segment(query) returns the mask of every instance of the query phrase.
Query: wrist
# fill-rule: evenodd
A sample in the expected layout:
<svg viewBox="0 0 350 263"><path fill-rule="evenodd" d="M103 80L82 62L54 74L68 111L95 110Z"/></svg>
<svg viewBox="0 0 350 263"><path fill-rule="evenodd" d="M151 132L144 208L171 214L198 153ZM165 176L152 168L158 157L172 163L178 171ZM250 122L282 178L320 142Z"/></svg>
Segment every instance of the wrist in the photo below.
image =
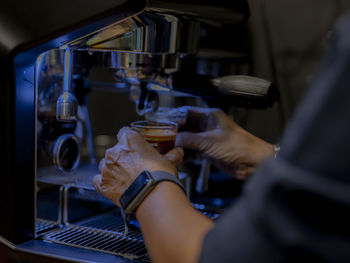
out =
<svg viewBox="0 0 350 263"><path fill-rule="evenodd" d="M252 165L257 166L258 166L266 159L274 155L274 146L271 144L248 132L244 130L248 139L248 150L245 152L251 156L250 158L247 155L247 159L253 158L251 161L252 161Z"/></svg>
<svg viewBox="0 0 350 263"><path fill-rule="evenodd" d="M266 159L274 155L274 145L271 144L264 141L260 139L259 138L260 142L260 149L257 151L259 155L258 160L260 164L262 162Z"/></svg>
<svg viewBox="0 0 350 263"><path fill-rule="evenodd" d="M164 171L153 171L151 172L146 170L141 172L134 182L128 187L120 198L120 202L121 206L126 214L130 214L136 211L137 209L143 201L160 183L165 182L169 182L174 185L180 189L185 193L185 190L181 182L175 176Z"/></svg>
<svg viewBox="0 0 350 263"><path fill-rule="evenodd" d="M175 184L171 182L166 181L162 181L152 190L140 204L135 211L136 217L139 221L141 217L149 217L153 214L158 214L161 216L162 212L165 208L169 208L172 202L176 200L181 200L187 202L187 198L183 191Z"/></svg>

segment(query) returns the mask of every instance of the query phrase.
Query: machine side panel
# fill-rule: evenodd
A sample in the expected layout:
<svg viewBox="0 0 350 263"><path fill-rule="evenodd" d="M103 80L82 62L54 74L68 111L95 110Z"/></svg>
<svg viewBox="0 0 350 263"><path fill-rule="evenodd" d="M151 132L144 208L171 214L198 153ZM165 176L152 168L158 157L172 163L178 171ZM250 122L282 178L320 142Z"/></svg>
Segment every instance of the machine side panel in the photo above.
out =
<svg viewBox="0 0 350 263"><path fill-rule="evenodd" d="M146 1L132 0L106 0L94 1L88 0L68 1L64 0L56 2L42 0L32 1L21 1L20 5L17 1L6 0L1 2L0 17L0 89L1 93L0 100L0 116L3 122L0 126L0 172L2 188L0 192L0 209L1 213L0 222L0 241L9 241L9 244L18 244L30 240L34 237L35 199L35 119L35 61L40 54L48 50L58 47L66 42L83 36L124 18L141 11L146 6Z"/></svg>

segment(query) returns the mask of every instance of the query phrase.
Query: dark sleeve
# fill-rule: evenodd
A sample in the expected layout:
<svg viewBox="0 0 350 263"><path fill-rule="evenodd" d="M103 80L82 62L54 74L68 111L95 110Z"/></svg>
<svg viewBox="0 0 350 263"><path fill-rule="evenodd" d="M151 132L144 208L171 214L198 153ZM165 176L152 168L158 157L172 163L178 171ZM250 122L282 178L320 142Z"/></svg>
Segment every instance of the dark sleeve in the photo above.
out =
<svg viewBox="0 0 350 263"><path fill-rule="evenodd" d="M217 223L204 239L200 259L200 263L215 262L306 262L350 262L350 120L350 15L339 24L333 35L331 44L320 71L313 82L309 92L287 129L281 141L282 149L277 160L269 160L264 163L246 185L240 200L219 219Z"/></svg>

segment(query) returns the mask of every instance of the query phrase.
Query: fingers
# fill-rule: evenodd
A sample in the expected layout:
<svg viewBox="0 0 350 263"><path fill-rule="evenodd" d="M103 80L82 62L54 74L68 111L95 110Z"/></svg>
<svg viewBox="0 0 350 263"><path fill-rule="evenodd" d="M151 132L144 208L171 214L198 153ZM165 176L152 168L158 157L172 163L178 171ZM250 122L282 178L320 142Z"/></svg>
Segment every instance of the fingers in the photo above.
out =
<svg viewBox="0 0 350 263"><path fill-rule="evenodd" d="M175 146L198 151L204 151L207 147L208 142L206 139L206 134L208 134L204 132L202 133L182 132L177 135L176 139Z"/></svg>
<svg viewBox="0 0 350 263"><path fill-rule="evenodd" d="M118 143L114 146L113 147L106 150L105 156L105 160L101 160L100 166L105 165L103 164L108 165L108 162L117 163L119 159L121 154L126 152L130 152L134 151L141 152L146 149L151 147L139 133L133 130L128 127L124 127L119 130L119 131L117 135L118 139Z"/></svg>
<svg viewBox="0 0 350 263"><path fill-rule="evenodd" d="M103 168L105 165L105 158L102 158L99 163L98 169L101 174Z"/></svg>
<svg viewBox="0 0 350 263"><path fill-rule="evenodd" d="M214 128L218 120L217 120L223 112L220 109L216 108L208 108L189 106L184 106L179 108L179 109L184 110L186 110L187 114L186 121L185 130L199 132Z"/></svg>
<svg viewBox="0 0 350 263"><path fill-rule="evenodd" d="M129 127L125 126L123 127L122 127L119 131L117 135L118 141L122 141L123 140L123 136L128 135L139 135L138 132L137 132Z"/></svg>
<svg viewBox="0 0 350 263"><path fill-rule="evenodd" d="M184 155L184 152L182 148L174 148L166 154L163 156L165 157L177 167L182 163Z"/></svg>
<svg viewBox="0 0 350 263"><path fill-rule="evenodd" d="M102 179L102 178L101 174L98 174L94 176L93 179L93 185L98 192L101 193L102 193L101 185Z"/></svg>
<svg viewBox="0 0 350 263"><path fill-rule="evenodd" d="M126 150L127 149L139 151L145 148L150 148L150 146L143 137L142 135L128 127L124 127L119 130L117 137L118 137L118 145Z"/></svg>
<svg viewBox="0 0 350 263"><path fill-rule="evenodd" d="M98 192L106 198L113 203L118 206L120 206L120 202L119 201L121 194L118 187L117 183L110 181L106 183L105 181L104 183L104 176L100 174L98 174L93 177L93 184L97 192Z"/></svg>
<svg viewBox="0 0 350 263"><path fill-rule="evenodd" d="M204 131L207 129L207 121L209 114L209 109L197 107L187 106L185 106L180 108L187 110L187 114L185 128L184 126L185 130L193 131L197 132Z"/></svg>

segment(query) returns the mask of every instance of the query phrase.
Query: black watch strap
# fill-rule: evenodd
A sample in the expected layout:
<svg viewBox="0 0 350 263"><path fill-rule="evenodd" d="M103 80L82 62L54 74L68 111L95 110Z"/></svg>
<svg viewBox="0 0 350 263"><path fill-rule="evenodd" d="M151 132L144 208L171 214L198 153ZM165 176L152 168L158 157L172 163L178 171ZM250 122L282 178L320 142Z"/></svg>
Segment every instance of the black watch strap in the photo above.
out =
<svg viewBox="0 0 350 263"><path fill-rule="evenodd" d="M186 193L185 189L183 185L179 179L173 175L167 172L161 171L154 171L149 173L151 174L151 175L154 180L154 185L157 185L159 182L166 181L172 182L178 185L184 192L186 195Z"/></svg>
<svg viewBox="0 0 350 263"><path fill-rule="evenodd" d="M120 203L122 208L121 213L124 221L125 227L124 235L127 235L128 231L128 218L131 213L135 211L148 194L155 188L157 184L161 182L166 181L172 182L176 184L183 190L186 196L186 192L182 184L179 179L173 175L169 173L162 171L157 171L151 172L147 171L143 171L136 179L126 190L120 199Z"/></svg>
<svg viewBox="0 0 350 263"><path fill-rule="evenodd" d="M135 211L140 204L147 195L155 188L157 184L161 182L166 181L172 182L176 184L183 190L186 196L186 192L181 182L173 175L169 173L162 171L155 171L151 172L147 171L143 171L135 180L126 190L120 199L120 203L126 214L130 214Z"/></svg>

